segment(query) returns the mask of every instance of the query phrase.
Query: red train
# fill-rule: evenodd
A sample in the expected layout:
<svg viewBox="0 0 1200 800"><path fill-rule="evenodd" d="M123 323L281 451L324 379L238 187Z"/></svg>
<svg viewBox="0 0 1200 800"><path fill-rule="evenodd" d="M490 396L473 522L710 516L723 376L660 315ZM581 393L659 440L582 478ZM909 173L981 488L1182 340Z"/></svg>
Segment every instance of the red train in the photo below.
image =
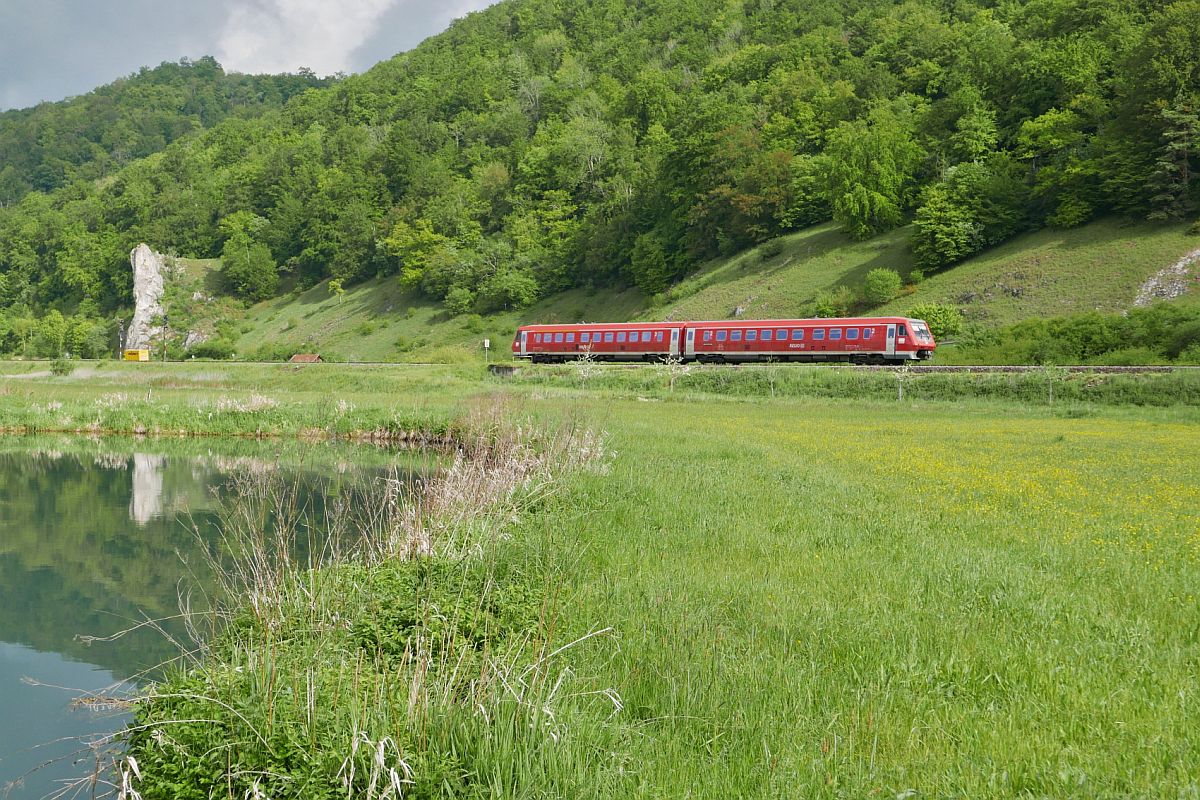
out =
<svg viewBox="0 0 1200 800"><path fill-rule="evenodd" d="M515 358L530 358L534 363L563 362L577 359L585 352L598 361L659 361L672 356L687 361L722 363L778 361L885 363L930 359L937 346L925 321L898 317L688 322L608 323L521 326L518 330L511 349Z"/></svg>

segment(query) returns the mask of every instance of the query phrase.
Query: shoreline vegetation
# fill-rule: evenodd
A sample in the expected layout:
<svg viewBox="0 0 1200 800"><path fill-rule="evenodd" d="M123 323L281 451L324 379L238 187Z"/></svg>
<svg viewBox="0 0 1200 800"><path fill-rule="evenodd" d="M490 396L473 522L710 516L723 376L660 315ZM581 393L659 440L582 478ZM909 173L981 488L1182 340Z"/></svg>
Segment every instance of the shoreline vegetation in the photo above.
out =
<svg viewBox="0 0 1200 800"><path fill-rule="evenodd" d="M508 402L479 403L459 420L456 453L444 470L415 481L386 480L357 508L345 508L325 524L350 532L349 546L327 548L316 562L293 561L294 542L311 536L311 521L288 487L261 475L241 484L225 514L221 587L212 612L193 622L204 630L178 667L137 701L134 721L121 736L127 747L118 760L119 784L146 797L209 797L213 791L256 797L492 797L520 786L534 792L550 775L561 796L604 796L604 756L562 746L565 726L595 725L611 712L616 693L584 684L570 671L571 650L609 632L597 630L575 641L563 641L556 627L558 611L547 570L508 542L507 521L549 497L572 470L604 470L604 443L594 431L568 424L551 429L511 424L520 413Z"/></svg>
<svg viewBox="0 0 1200 800"><path fill-rule="evenodd" d="M618 370L541 366L501 380L476 367L338 369L124 364L82 376L0 380L0 425L38 426L65 416L157 430L259 433L292 440L309 427L341 434L397 420L441 426L454 443L437 470L376 484L371 502L347 509L336 525L354 534L310 562L288 558L288 541L307 538L315 522L271 473L244 482L226 509L223 582L209 613L195 611L196 640L167 678L146 692L107 777L120 797L580 798L962 796L1177 797L1200 771L1196 686L1200 481L1193 469L1198 384L1187 376L1065 376L1051 368L1028 376L931 375L911 378L834 369Z"/></svg>

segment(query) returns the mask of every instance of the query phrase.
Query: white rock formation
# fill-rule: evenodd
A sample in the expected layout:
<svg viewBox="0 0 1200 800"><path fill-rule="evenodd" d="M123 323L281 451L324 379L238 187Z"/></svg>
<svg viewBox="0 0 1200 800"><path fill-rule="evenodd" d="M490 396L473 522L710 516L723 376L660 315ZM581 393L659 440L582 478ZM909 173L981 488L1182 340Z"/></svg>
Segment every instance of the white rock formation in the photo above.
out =
<svg viewBox="0 0 1200 800"><path fill-rule="evenodd" d="M1200 264L1200 250L1196 250L1185 256L1173 265L1151 276L1141 287L1134 301L1134 307L1146 307L1157 301L1174 299L1185 293L1193 279L1191 275L1193 268Z"/></svg>
<svg viewBox="0 0 1200 800"><path fill-rule="evenodd" d="M165 264L163 256L143 243L131 252L131 263L134 275L134 291L135 312L127 333L125 348L130 349L149 348L160 343L158 338L162 332L162 327L158 324L165 312L162 303L164 288L163 274Z"/></svg>

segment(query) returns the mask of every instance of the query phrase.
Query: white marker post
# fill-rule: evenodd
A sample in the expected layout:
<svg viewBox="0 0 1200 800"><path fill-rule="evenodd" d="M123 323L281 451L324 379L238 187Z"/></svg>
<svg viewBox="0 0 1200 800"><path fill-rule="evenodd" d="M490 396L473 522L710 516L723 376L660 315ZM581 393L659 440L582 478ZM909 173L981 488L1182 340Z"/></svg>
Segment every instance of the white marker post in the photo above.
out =
<svg viewBox="0 0 1200 800"><path fill-rule="evenodd" d="M485 363L489 363L490 339L483 339L483 347L485 359Z"/></svg>

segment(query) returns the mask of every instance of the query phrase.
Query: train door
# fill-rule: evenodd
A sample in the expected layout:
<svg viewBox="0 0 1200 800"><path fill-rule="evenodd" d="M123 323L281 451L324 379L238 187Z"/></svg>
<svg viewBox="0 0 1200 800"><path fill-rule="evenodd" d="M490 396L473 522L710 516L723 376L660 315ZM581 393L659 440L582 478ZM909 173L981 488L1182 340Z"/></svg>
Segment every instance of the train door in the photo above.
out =
<svg viewBox="0 0 1200 800"><path fill-rule="evenodd" d="M671 330L670 355L673 356L680 356L679 328Z"/></svg>
<svg viewBox="0 0 1200 800"><path fill-rule="evenodd" d="M686 332L686 348L683 355L688 359L691 359L695 357L695 330L690 328Z"/></svg>
<svg viewBox="0 0 1200 800"><path fill-rule="evenodd" d="M886 355L895 355L896 335L896 326L893 324L888 324L886 332Z"/></svg>
<svg viewBox="0 0 1200 800"><path fill-rule="evenodd" d="M520 349L519 353L522 356L528 355L527 344L528 331L522 331L520 337Z"/></svg>

